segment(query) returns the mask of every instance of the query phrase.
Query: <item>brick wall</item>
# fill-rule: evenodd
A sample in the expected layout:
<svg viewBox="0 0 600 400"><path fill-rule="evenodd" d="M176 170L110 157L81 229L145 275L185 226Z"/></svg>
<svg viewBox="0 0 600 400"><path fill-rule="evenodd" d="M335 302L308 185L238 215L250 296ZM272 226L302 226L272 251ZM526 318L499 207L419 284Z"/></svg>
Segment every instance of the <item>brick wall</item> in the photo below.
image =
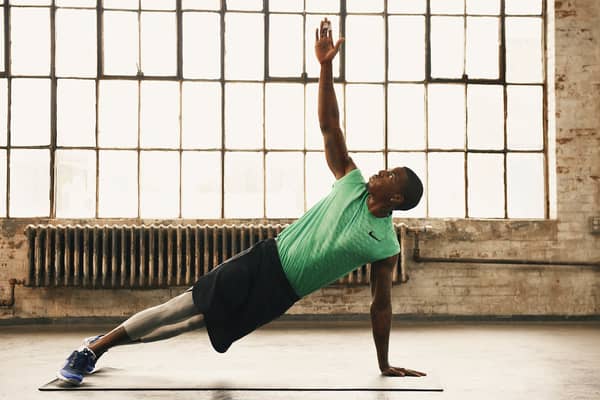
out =
<svg viewBox="0 0 600 400"><path fill-rule="evenodd" d="M556 172L555 176L556 196L556 219L542 221L410 220L411 225L431 224L435 230L424 237L421 246L422 256L518 258L557 260L600 260L600 236L589 234L589 216L600 215L600 23L600 2L593 0L555 1L555 135ZM393 288L393 311L400 314L489 316L494 315L576 315L581 316L600 315L600 270L583 267L451 264L417 264L408 262L410 282ZM123 317L137 310L165 300L175 293L178 289L149 291L110 290L32 289L16 287L16 305L10 309L0 309L0 318L76 317L105 316ZM369 309L370 295L367 287L343 288L329 287L316 292L295 305L289 312L295 314L367 313ZM27 249L23 229L27 223L48 221L4 221L0 222L0 295L3 299L8 297L7 279L25 276Z"/></svg>

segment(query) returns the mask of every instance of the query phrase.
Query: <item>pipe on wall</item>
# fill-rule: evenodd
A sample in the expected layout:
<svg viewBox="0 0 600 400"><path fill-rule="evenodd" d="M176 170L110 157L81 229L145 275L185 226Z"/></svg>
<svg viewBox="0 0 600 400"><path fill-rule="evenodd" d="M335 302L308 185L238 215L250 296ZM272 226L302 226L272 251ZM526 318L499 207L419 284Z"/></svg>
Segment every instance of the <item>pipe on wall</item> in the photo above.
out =
<svg viewBox="0 0 600 400"><path fill-rule="evenodd" d="M476 264L494 264L541 265L569 266L576 267L584 266L591 267L600 268L600 261L596 262L591 261L564 261L542 260L520 259L508 259L486 258L472 258L450 257L423 257L420 255L419 240L419 232L415 232L415 238L412 258L414 262L421 263L453 263Z"/></svg>
<svg viewBox="0 0 600 400"><path fill-rule="evenodd" d="M0 300L0 307L3 308L10 308L14 305L15 301L15 286L18 285L23 285L25 282L25 280L18 280L14 278L9 279L10 292L10 296L9 300Z"/></svg>

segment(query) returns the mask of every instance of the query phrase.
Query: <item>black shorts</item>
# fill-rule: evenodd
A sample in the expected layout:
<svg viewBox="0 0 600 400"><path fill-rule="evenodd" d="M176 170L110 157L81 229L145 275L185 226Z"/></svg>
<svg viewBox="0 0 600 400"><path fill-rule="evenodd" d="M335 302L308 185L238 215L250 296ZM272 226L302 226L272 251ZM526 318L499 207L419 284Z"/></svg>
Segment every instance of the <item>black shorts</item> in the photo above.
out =
<svg viewBox="0 0 600 400"><path fill-rule="evenodd" d="M268 239L259 242L250 248L227 260L198 280L192 288L194 303L204 318L211 343L215 350L221 353L226 352L232 343L263 325L275 319L287 311L299 298L291 286L282 268L275 239Z"/></svg>

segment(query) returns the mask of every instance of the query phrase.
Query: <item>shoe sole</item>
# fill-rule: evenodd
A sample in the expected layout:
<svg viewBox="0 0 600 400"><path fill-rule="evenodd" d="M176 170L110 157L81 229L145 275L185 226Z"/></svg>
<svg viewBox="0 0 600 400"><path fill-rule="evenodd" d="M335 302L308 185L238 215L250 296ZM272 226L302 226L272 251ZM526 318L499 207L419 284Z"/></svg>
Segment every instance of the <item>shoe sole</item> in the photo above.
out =
<svg viewBox="0 0 600 400"><path fill-rule="evenodd" d="M58 373L57 374L57 378L61 381L65 383L67 383L74 386L78 386L82 384L80 383L83 381L78 381L72 378L70 378L63 376L60 372Z"/></svg>

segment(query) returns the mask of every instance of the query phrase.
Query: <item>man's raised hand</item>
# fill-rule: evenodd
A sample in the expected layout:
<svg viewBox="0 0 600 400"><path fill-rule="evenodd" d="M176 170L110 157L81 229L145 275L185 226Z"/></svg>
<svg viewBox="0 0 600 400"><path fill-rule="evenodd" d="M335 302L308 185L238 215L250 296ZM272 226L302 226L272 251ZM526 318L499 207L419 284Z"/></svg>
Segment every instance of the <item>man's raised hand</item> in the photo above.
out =
<svg viewBox="0 0 600 400"><path fill-rule="evenodd" d="M315 51L317 59L320 64L331 62L338 52L340 47L344 40L341 36L334 46L333 44L331 22L326 18L320 22L320 27L316 29L316 34Z"/></svg>

